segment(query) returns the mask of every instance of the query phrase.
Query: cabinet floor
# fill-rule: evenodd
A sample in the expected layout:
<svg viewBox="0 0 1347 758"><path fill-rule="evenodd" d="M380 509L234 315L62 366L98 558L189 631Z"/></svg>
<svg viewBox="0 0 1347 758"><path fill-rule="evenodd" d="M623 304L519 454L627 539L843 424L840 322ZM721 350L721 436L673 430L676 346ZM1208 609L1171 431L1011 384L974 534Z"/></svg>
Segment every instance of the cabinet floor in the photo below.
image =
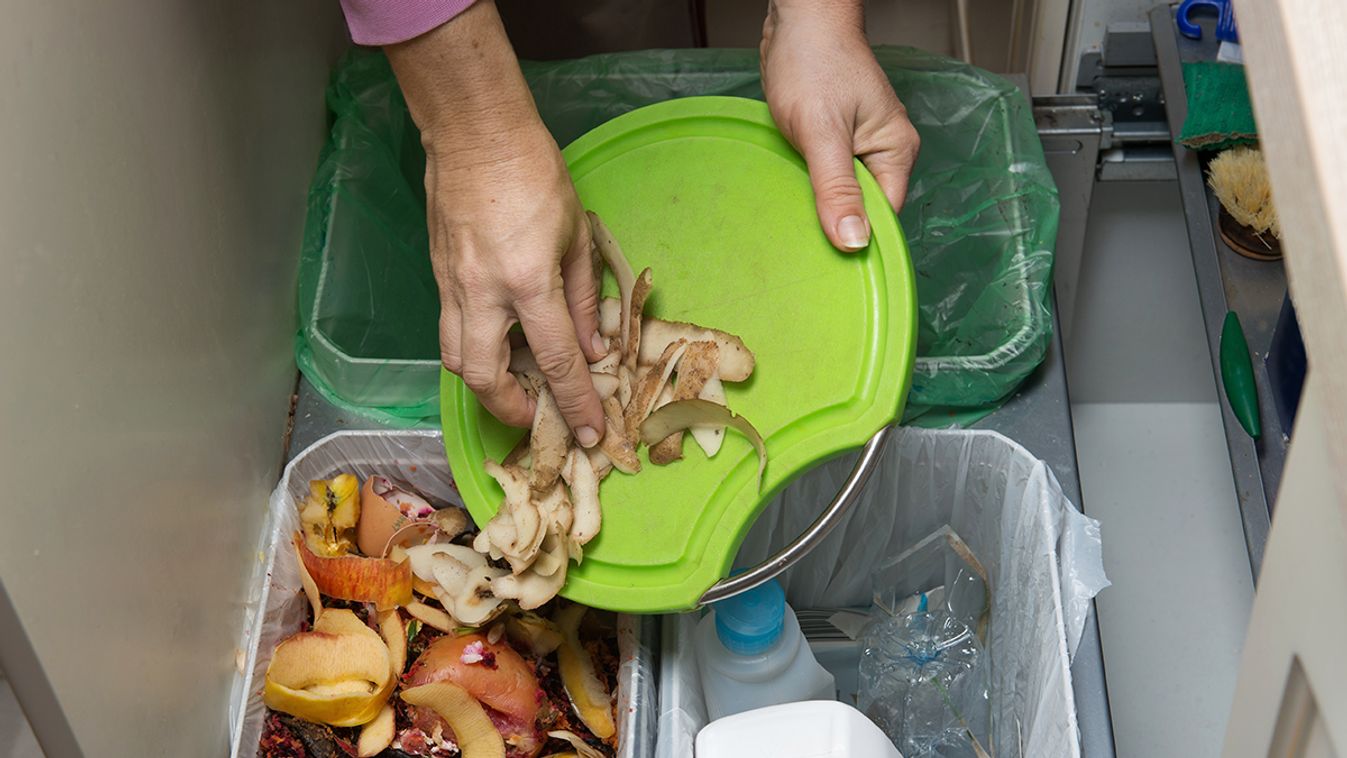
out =
<svg viewBox="0 0 1347 758"><path fill-rule="evenodd" d="M1082 490L1087 512L1102 523L1105 566L1114 585L1097 596L1097 606L1117 752L1121 758L1201 758L1219 756L1254 591L1235 493L1180 201L1175 183L1100 183L1094 193L1070 344L1065 349Z"/></svg>

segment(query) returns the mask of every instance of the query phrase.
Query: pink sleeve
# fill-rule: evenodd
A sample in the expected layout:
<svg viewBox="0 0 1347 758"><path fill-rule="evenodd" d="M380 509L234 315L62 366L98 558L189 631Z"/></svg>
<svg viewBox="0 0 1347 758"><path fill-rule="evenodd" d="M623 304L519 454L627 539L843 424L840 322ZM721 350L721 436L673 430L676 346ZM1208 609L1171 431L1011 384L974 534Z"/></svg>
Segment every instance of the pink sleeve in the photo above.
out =
<svg viewBox="0 0 1347 758"><path fill-rule="evenodd" d="M443 24L468 8L474 0L340 0L353 41L361 45L385 45L399 43L421 35Z"/></svg>

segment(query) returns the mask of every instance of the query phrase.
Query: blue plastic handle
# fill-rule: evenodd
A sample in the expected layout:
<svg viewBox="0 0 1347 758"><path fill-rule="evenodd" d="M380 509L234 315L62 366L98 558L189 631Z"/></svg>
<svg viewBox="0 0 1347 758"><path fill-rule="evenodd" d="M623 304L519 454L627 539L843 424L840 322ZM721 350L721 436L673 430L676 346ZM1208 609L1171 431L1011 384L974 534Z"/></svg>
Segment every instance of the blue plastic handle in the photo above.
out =
<svg viewBox="0 0 1347 758"><path fill-rule="evenodd" d="M1190 20L1190 12L1196 8L1208 8L1216 12L1218 19L1216 34L1218 40L1238 43L1238 34L1233 11L1229 0L1183 0L1177 11L1177 25L1181 34L1192 39L1201 39L1202 33L1201 27Z"/></svg>

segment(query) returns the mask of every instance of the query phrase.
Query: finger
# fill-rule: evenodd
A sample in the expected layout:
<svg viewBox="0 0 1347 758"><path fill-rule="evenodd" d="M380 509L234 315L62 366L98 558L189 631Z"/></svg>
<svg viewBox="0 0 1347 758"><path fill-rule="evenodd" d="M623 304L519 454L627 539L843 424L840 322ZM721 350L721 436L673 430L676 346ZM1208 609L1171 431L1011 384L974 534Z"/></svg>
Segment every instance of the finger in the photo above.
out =
<svg viewBox="0 0 1347 758"><path fill-rule="evenodd" d="M441 310L439 325L439 340L442 365L452 373L461 375L462 370L461 349L462 321L461 312L455 300L450 295L442 295Z"/></svg>
<svg viewBox="0 0 1347 758"><path fill-rule="evenodd" d="M853 147L849 130L825 129L802 137L802 152L807 162L815 196L817 211L823 231L836 248L850 252L864 248L869 243L870 229L864 209L860 188L855 175Z"/></svg>
<svg viewBox="0 0 1347 758"><path fill-rule="evenodd" d="M504 423L518 427L531 427L536 402L529 397L508 370L510 350L507 334L511 323L504 312L494 307L482 310L465 310L461 323L462 378L485 408Z"/></svg>
<svg viewBox="0 0 1347 758"><path fill-rule="evenodd" d="M900 117L902 121L891 126L892 136L886 140L892 147L860 156L863 162L875 178L895 212L900 211L905 201L911 175L919 150L920 139L916 131L904 117Z"/></svg>
<svg viewBox="0 0 1347 758"><path fill-rule="evenodd" d="M517 302L515 307L536 361L546 378L563 416L581 444L587 448L597 444L604 430L604 415L590 376L587 363L577 341L575 328L569 314L562 290L555 288Z"/></svg>
<svg viewBox="0 0 1347 758"><path fill-rule="evenodd" d="M564 296L574 326L578 343L588 362L597 361L605 355L606 349L598 328L598 291L591 251L592 243L589 225L583 218L579 226L581 231L571 249L561 263Z"/></svg>

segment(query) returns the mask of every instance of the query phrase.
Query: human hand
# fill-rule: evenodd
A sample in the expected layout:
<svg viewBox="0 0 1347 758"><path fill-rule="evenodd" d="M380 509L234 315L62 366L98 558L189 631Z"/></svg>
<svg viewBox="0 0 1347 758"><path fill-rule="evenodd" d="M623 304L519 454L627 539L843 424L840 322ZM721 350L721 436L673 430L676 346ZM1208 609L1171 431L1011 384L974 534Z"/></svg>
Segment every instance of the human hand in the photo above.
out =
<svg viewBox="0 0 1347 758"><path fill-rule="evenodd" d="M859 250L869 243L870 229L852 159L858 156L876 179L895 212L902 207L920 140L895 92L874 57L864 33L862 0L771 0L760 49L764 93L778 128L806 159L815 195L817 211L823 230L835 247L845 251Z"/></svg>
<svg viewBox="0 0 1347 758"><path fill-rule="evenodd" d="M519 323L563 415L581 445L591 447L603 436L604 416L587 367L606 352L597 329L597 296L589 225L555 142L542 124L492 3L482 2L428 34L387 50L426 149L427 216L432 262L441 297L440 342L443 366L460 376L487 409L507 424L529 427L537 406L508 371L511 327Z"/></svg>

